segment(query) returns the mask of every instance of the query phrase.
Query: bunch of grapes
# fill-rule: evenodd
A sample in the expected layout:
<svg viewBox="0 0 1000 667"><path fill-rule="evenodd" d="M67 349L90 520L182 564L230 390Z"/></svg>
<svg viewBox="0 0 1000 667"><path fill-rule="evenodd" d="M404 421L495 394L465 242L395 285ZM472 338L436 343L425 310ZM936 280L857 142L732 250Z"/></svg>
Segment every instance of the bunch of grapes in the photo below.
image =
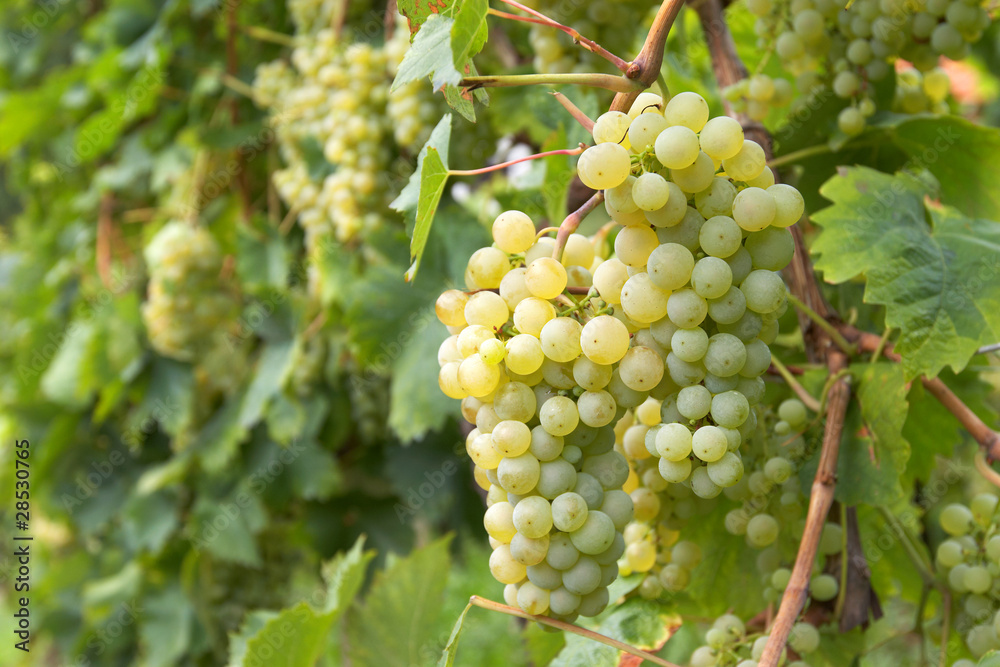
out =
<svg viewBox="0 0 1000 667"><path fill-rule="evenodd" d="M997 601L1000 597L1000 579L995 578L1000 569L1000 522L997 517L998 497L990 492L974 496L968 506L958 503L949 504L941 510L938 519L942 528L949 537L939 544L936 553L936 564L960 603L960 613L955 626L962 631L967 647L978 657L991 650L1000 649L1000 613Z"/></svg>
<svg viewBox="0 0 1000 667"><path fill-rule="evenodd" d="M795 77L801 93L809 95L828 88L838 97L852 101L838 116L838 126L846 135L856 135L864 129L867 118L876 111L872 85L890 74L894 63L899 60L908 61L923 77L919 89L910 84L896 104L900 110L911 113L911 109L945 112L949 82L947 74L937 67L941 56L958 61L968 55L971 44L979 40L991 21L982 0L859 0L846 6L830 0L748 0L748 9L758 17L755 28L763 46L773 46L785 69Z"/></svg>
<svg viewBox="0 0 1000 667"><path fill-rule="evenodd" d="M343 243L360 238L387 222L387 205L405 183L409 167L405 156L416 151L426 139L440 110L429 89L416 82L390 93L391 82L409 45L409 33L402 19L393 34L381 47L366 42L346 43L329 27L310 33L311 22L304 15L298 19L300 33L289 63L278 61L259 66L254 84L257 103L269 109L286 168L275 173L275 182L282 199L297 212L311 248L318 247L317 238L335 238ZM321 151L328 174L317 183L315 157L310 151Z"/></svg>
<svg viewBox="0 0 1000 667"><path fill-rule="evenodd" d="M613 53L625 58L635 50L635 36L643 33L636 27L643 25L650 12L650 3L636 0L597 0L590 2L564 2L560 0L527 0L524 4L565 25L571 25L582 35L595 41ZM548 26L534 24L528 36L534 58L534 67L538 72L549 73L590 72L610 66L606 61L575 44L569 36Z"/></svg>
<svg viewBox="0 0 1000 667"><path fill-rule="evenodd" d="M615 240L616 257L600 264L592 280L602 299L616 308L636 342L621 363L622 379L633 366L642 369L641 382L625 383L636 390L660 389L662 421L647 433L660 475L667 483L688 483L695 495L709 499L740 480L744 472L739 446L757 428L753 407L764 395L762 375L771 364L769 345L778 333L777 320L786 308L786 289L779 272L791 260L794 246L788 227L802 217L803 197L790 185L776 185L760 145L744 138L741 125L729 117L710 118L707 102L695 93L680 93L664 105L659 96L643 92L628 113L608 112L600 117L592 130L597 144L582 153L578 168L583 183L604 191L606 211L623 226Z"/></svg>
<svg viewBox="0 0 1000 667"><path fill-rule="evenodd" d="M191 361L201 359L218 341L235 319L238 303L234 295L221 284L222 256L219 246L208 230L178 221L173 221L164 226L145 247L144 254L150 276L147 298L141 310L151 345L159 354L183 361Z"/></svg>
<svg viewBox="0 0 1000 667"><path fill-rule="evenodd" d="M726 614L719 617L705 633L705 644L694 651L689 661L690 667L756 667L770 635L749 634L746 625L739 617L731 614ZM820 633L814 626L806 622L798 622L792 627L787 646L798 655L811 653L818 649L820 644ZM809 667L808 663L800 660L782 663L790 667ZM787 650L783 657L787 656Z"/></svg>
<svg viewBox="0 0 1000 667"><path fill-rule="evenodd" d="M763 380L787 292L778 271L790 261L793 247L788 228L803 214L803 199L792 186L775 185L760 145L744 140L741 125L729 118L708 119L708 104L698 95L682 92L665 105L657 95L641 94L629 114L609 112L594 125L595 146L582 153L577 172L587 186L604 190L606 210L621 227L614 242L616 257L602 259L587 236L570 235L558 260L552 238L537 238L533 222L522 212L506 211L493 222L494 246L475 251L467 264L466 291L448 290L437 300L436 313L452 334L439 349L439 385L446 395L463 401L463 414L476 425L465 443L490 504L484 521L494 547L490 565L496 578L508 586L504 595L527 611L565 617L596 614L607 602L606 586L617 576L619 558L651 569L650 551L638 537L629 557L622 532L637 513L640 522L652 522L663 516L664 504L655 490L676 486L699 498L712 498L739 481L744 471L738 448L756 427L752 406L763 398ZM701 554L696 545L678 541L663 560L658 583L669 590L681 590ZM642 461L644 485L640 487L624 453ZM615 428L631 408L641 421L630 428ZM653 459L658 479L648 474Z"/></svg>

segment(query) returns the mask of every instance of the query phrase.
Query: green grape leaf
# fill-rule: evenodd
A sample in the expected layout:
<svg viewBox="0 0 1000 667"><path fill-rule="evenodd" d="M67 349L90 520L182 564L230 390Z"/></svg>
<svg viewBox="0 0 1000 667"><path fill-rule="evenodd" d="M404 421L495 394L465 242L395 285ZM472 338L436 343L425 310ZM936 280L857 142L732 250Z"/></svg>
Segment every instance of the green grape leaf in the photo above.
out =
<svg viewBox="0 0 1000 667"><path fill-rule="evenodd" d="M437 359L437 351L441 343L447 336L447 330L437 320L431 307L417 317L412 338L403 344L401 352L393 365L388 422L389 426L401 441L410 442L421 437L429 431L439 430L450 416L456 415L458 403L434 388L439 370ZM351 379L355 382L370 381L364 374Z"/></svg>
<svg viewBox="0 0 1000 667"><path fill-rule="evenodd" d="M263 563L254 535L255 516L261 513L260 499L258 495L240 491L229 497L218 499L202 497L194 505L187 528L187 534L195 549L207 551L219 560L258 567Z"/></svg>
<svg viewBox="0 0 1000 667"><path fill-rule="evenodd" d="M195 618L194 611L189 600L179 586L173 586L157 594L144 597L142 604L144 608L139 617L140 624L139 628L140 644L144 657L140 662L151 667L166 667L176 664L188 649L191 642Z"/></svg>
<svg viewBox="0 0 1000 667"><path fill-rule="evenodd" d="M488 33L488 26L486 20L488 5L488 0L463 0L454 5L453 13L455 21L451 31L451 43L454 65L461 69L477 54L481 51L487 41Z"/></svg>
<svg viewBox="0 0 1000 667"><path fill-rule="evenodd" d="M246 657L248 643L271 621L278 616L279 612L256 610L248 613L240 627L239 631L229 633L229 639L230 653L227 667L242 667Z"/></svg>
<svg viewBox="0 0 1000 667"><path fill-rule="evenodd" d="M63 341L49 366L41 377L40 386L45 397L54 402L72 408L82 408L89 402L96 388L92 371L95 359L99 353L101 339L98 328L91 322L73 322L68 326Z"/></svg>
<svg viewBox="0 0 1000 667"><path fill-rule="evenodd" d="M443 593L451 564L448 551L450 537L445 537L414 551L404 558L392 559L383 571L377 575L363 606L351 610L347 618L346 630L352 663L359 665L378 665L382 667L407 667L412 664L427 664L438 656L441 647L435 634Z"/></svg>
<svg viewBox="0 0 1000 667"><path fill-rule="evenodd" d="M360 536L350 550L338 554L323 566L323 575L327 585L327 598L323 609L325 613L343 613L357 594L364 582L366 572L369 564L376 554L374 550L364 551L365 536Z"/></svg>
<svg viewBox="0 0 1000 667"><path fill-rule="evenodd" d="M285 287L289 272L289 254L282 237L276 226L260 224L251 231L245 224L237 227L236 271L244 288L254 292L263 291L271 298L284 298L284 293L276 291ZM275 288L268 293L267 288Z"/></svg>
<svg viewBox="0 0 1000 667"><path fill-rule="evenodd" d="M600 629L601 633L635 647L644 650L656 652L662 647L682 623L681 617L668 611L672 607L656 601L636 597L628 600L616 608L601 622Z"/></svg>
<svg viewBox="0 0 1000 667"><path fill-rule="evenodd" d="M273 397L280 392L286 377L291 370L294 359L295 345L293 340L268 342L258 361L256 372L245 394L240 410L239 425L249 429L261 419L268 404Z"/></svg>
<svg viewBox="0 0 1000 667"><path fill-rule="evenodd" d="M158 553L179 524L177 497L173 494L161 491L153 494L131 496L122 511L122 530L127 546L134 551L147 549L153 553Z"/></svg>
<svg viewBox="0 0 1000 667"><path fill-rule="evenodd" d="M901 331L895 350L901 355L907 379L922 374L933 378L946 365L960 372L979 347L1000 339L1000 225L990 220L966 218L952 208L924 205L925 184L908 174L889 175L864 167L845 168L825 185L820 193L834 204L814 215L812 220L824 229L811 249L820 256L815 265L829 282L840 283L863 274L866 279L865 301L886 306L886 324Z"/></svg>
<svg viewBox="0 0 1000 667"><path fill-rule="evenodd" d="M412 223L412 229L410 251L412 264L407 273L407 280L412 281L415 277L429 236L434 215L440 202L448 176L447 164L452 124L452 114L447 114L438 123L418 157L416 170L397 198L389 205L392 209L405 214Z"/></svg>
<svg viewBox="0 0 1000 667"><path fill-rule="evenodd" d="M838 463L837 498L845 504L888 504L901 497L903 492L900 482L910 456L910 446L903 436L903 429L908 410L906 381L900 365L888 362L865 365L858 374L854 394L859 410L852 409L846 422L842 445L842 454Z"/></svg>
<svg viewBox="0 0 1000 667"><path fill-rule="evenodd" d="M239 662L234 662L235 655L231 655L230 664L236 667L252 667L265 664L269 667L313 667L326 649L329 635L335 619L333 614L318 614L304 601L294 606L283 610L265 622L247 642Z"/></svg>
<svg viewBox="0 0 1000 667"><path fill-rule="evenodd" d="M1000 221L1000 191L996 186L995 174L1000 170L1000 128L977 125L962 117L950 116L920 117L900 116L903 120L887 130L891 140L910 156L907 168L925 168L933 174L941 184L944 203L957 207L967 215L985 217Z"/></svg>
<svg viewBox="0 0 1000 667"><path fill-rule="evenodd" d="M485 88L478 88L471 90L453 85L447 85L444 90L444 97L449 106L470 122L476 122L475 101L487 107L491 101ZM462 69L465 76L478 76L479 73L471 58Z"/></svg>
<svg viewBox="0 0 1000 667"><path fill-rule="evenodd" d="M468 604L456 620L440 659L437 664L437 667L453 667L457 652L459 639L465 618L472 605Z"/></svg>
<svg viewBox="0 0 1000 667"><path fill-rule="evenodd" d="M230 648L229 667L252 667L263 664L276 667L314 667L327 648L330 631L354 599L363 584L368 566L375 555L375 551L363 549L365 539L361 536L349 550L338 554L323 566L323 575L327 583L326 600L320 610L304 602L278 612L254 612L248 615L239 633L230 635Z"/></svg>
<svg viewBox="0 0 1000 667"><path fill-rule="evenodd" d="M400 64L390 90L395 91L409 83L430 77L433 88L437 90L447 85L458 85L463 77L455 62L453 48L453 29L456 25L456 19L436 14L429 17L415 37L411 46Z"/></svg>
<svg viewBox="0 0 1000 667"><path fill-rule="evenodd" d="M619 651L612 647L594 641L576 634L565 633L565 645L556 657L549 663L549 667L617 667L619 663Z"/></svg>

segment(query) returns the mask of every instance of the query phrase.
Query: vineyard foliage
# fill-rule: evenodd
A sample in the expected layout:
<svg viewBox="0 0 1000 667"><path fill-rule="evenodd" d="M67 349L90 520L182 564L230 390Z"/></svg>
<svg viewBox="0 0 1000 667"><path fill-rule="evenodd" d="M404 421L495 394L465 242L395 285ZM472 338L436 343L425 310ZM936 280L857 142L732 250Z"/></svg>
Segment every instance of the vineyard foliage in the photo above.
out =
<svg viewBox="0 0 1000 667"><path fill-rule="evenodd" d="M661 664L737 667L786 666L997 665L1000 641L1000 478L983 455L998 424L1000 313L1000 77L995 7L975 0L836 0L563 1L117 0L83 2L12 0L0 15L0 513L3 544L13 545L16 441L31 442L31 652L5 634L0 650L3 665L283 666L638 665L634 651L656 654ZM0 556L0 614L9 622L19 607L16 558L5 545ZM830 514L810 515L828 493Z"/></svg>

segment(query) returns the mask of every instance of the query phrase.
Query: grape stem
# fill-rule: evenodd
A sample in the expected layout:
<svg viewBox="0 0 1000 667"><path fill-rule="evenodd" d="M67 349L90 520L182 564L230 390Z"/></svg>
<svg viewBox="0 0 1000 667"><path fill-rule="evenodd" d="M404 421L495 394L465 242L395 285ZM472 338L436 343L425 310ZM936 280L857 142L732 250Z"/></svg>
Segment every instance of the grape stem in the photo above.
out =
<svg viewBox="0 0 1000 667"><path fill-rule="evenodd" d="M771 364L803 403L812 411L818 413L821 411L821 407L820 402L809 393L794 377L787 367L776 357L772 356Z"/></svg>
<svg viewBox="0 0 1000 667"><path fill-rule="evenodd" d="M638 95L640 90L647 88L655 82L660 73L667 36L685 0L664 0L659 8L641 49L624 76L639 83L641 88L630 91L623 91L616 95L611 106L611 110L627 112Z"/></svg>
<svg viewBox="0 0 1000 667"><path fill-rule="evenodd" d="M477 596L472 596L469 604L486 609L533 621L584 637L638 657L649 662L666 667L681 667L675 663L670 662L650 653L637 648L625 643L579 626L554 619L549 617L529 614L521 610Z"/></svg>
<svg viewBox="0 0 1000 667"><path fill-rule="evenodd" d="M540 153L474 170L448 170L449 176L471 176L484 174L495 171L501 170L520 163L552 156L563 155L569 156L581 154L587 147L581 144L579 147L570 149L561 149Z"/></svg>
<svg viewBox="0 0 1000 667"><path fill-rule="evenodd" d="M956 395L944 383L940 378L921 377L922 384L945 408L949 410L978 443L984 452L988 461L1000 461L1000 434L994 431L984 422ZM844 324L839 328L847 338L855 341L861 351L873 351L881 342L881 337L875 334L861 331L852 326ZM893 343L885 343L883 354L887 359L898 362L901 358L893 350Z"/></svg>
<svg viewBox="0 0 1000 667"><path fill-rule="evenodd" d="M771 158L768 162L769 167L776 168L795 163L802 159L816 155L826 154L834 150L827 144L812 146L779 156Z"/></svg>
<svg viewBox="0 0 1000 667"><path fill-rule="evenodd" d="M500 0L506 4L530 14L533 18L529 18L492 9L488 10L489 14L508 19L544 25L560 30L570 36L577 45L607 60L623 73L628 72L631 64L590 39L584 37L576 30L560 23L536 10L532 9L512 0Z"/></svg>
<svg viewBox="0 0 1000 667"><path fill-rule="evenodd" d="M995 352L1000 351L1000 343L993 343L995 344L986 345L979 348L976 352L977 355L982 355L989 354Z"/></svg>
<svg viewBox="0 0 1000 667"><path fill-rule="evenodd" d="M570 235L575 232L584 218L600 204L604 201L604 195L603 191L598 191L591 197L578 209L566 217L560 225L557 234L556 244L554 248L552 257L558 261L561 261L563 251Z"/></svg>
<svg viewBox="0 0 1000 667"><path fill-rule="evenodd" d="M240 29L250 37L257 40L276 44L290 48L296 46L296 40L292 36L260 26L244 26Z"/></svg>
<svg viewBox="0 0 1000 667"><path fill-rule="evenodd" d="M563 94L559 92L553 92L552 94L577 122L581 124L588 133L592 133L595 122L592 120L567 97Z"/></svg>
<svg viewBox="0 0 1000 667"><path fill-rule="evenodd" d="M458 86L472 90L484 87L508 87L528 85L580 85L608 89L618 93L637 92L641 89L641 85L625 77L608 74L594 73L557 73L553 74L495 75L466 77L461 80Z"/></svg>
<svg viewBox="0 0 1000 667"><path fill-rule="evenodd" d="M932 572L932 564L916 548L913 543L913 539L897 517L886 506L878 505L877 509L887 524L895 534L915 568L918 572L925 586L938 588L938 584Z"/></svg>
<svg viewBox="0 0 1000 667"><path fill-rule="evenodd" d="M856 351L853 345L851 345L829 320L818 313L793 294L787 296L789 302L798 310L803 313L826 333L833 342L844 352L849 355L854 355Z"/></svg>

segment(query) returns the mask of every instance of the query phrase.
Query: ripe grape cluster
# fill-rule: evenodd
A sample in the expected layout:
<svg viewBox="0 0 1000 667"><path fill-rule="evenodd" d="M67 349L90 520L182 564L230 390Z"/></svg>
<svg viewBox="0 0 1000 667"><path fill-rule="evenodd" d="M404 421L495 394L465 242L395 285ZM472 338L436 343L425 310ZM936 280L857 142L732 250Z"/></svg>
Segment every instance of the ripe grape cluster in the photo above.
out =
<svg viewBox="0 0 1000 667"><path fill-rule="evenodd" d="M219 278L222 267L222 254L216 241L206 229L174 220L163 227L146 245L144 255L150 276L147 298L141 311L153 349L162 355L185 361L197 360L206 353L235 318L237 302L233 294L222 286Z"/></svg>
<svg viewBox="0 0 1000 667"><path fill-rule="evenodd" d="M689 667L720 667L734 665L738 667L757 667L770 635L751 634L744 623L737 615L726 614L716 619L704 635L705 645L694 650L689 661ZM812 653L820 647L820 633L814 626L806 622L799 622L792 626L787 646L800 655ZM782 652L783 663L788 667L809 667L808 663L802 660L785 661L788 652Z"/></svg>
<svg viewBox="0 0 1000 667"><path fill-rule="evenodd" d="M379 47L367 42L349 43L328 28L312 31L313 22L307 8L318 12L322 8L304 3L296 12L299 44L291 54L291 64L282 59L259 66L254 84L257 102L270 110L282 157L287 166L275 173L275 183L284 202L295 209L312 248L317 246L316 238L334 238L343 242L356 240L387 222L387 205L403 185L409 168L400 154L414 153L427 137L440 110L428 88L417 81L394 92L389 91L395 72L409 46L408 29L402 19L391 37ZM328 173L317 177L317 160Z"/></svg>
<svg viewBox="0 0 1000 667"><path fill-rule="evenodd" d="M905 78L896 102L897 110L912 113L928 110L946 112L950 84L947 72L937 67L941 56L958 61L968 55L971 44L979 40L992 21L981 0L859 0L846 6L831 0L748 0L748 9L758 17L755 28L763 47L772 47L787 71L795 77L800 92L807 95L826 89L851 102L838 116L839 129L849 136L860 133L876 109L872 84L888 77L898 59L908 61L916 70Z"/></svg>
<svg viewBox="0 0 1000 667"><path fill-rule="evenodd" d="M978 657L991 650L1000 649L1000 611L997 604L1000 587L1000 529L997 513L999 497L991 493L982 493L973 497L968 506L960 503L947 504L937 517L941 527L949 537L938 545L936 552L936 565L959 602L960 613L955 626L960 630L970 651Z"/></svg>
<svg viewBox="0 0 1000 667"><path fill-rule="evenodd" d="M585 185L604 191L606 211L621 225L614 242L614 257L604 259L587 236L571 234L558 258L554 239L536 236L535 225L523 212L506 211L492 225L494 245L474 252L464 274L467 291L449 289L437 299L436 313L452 334L439 349L439 386L446 395L463 401L463 415L475 426L465 444L489 499L485 522L494 550L490 563L494 576L507 586L505 598L528 612L567 618L598 613L608 601L606 587L619 574L618 562L633 571L656 571L655 582L645 583L647 596L683 589L701 557L699 546L679 540L658 522L673 512L690 516L691 498L714 498L743 477L739 447L757 426L754 407L764 396L763 380L787 292L778 271L790 261L794 247L788 228L803 215L803 199L792 186L775 185L760 145L744 139L742 127L730 118L709 119L707 103L698 95L683 92L664 104L658 95L642 94L628 114L610 112L598 119L593 131L596 144L582 153L577 171ZM568 286L587 293L579 299Z"/></svg>

